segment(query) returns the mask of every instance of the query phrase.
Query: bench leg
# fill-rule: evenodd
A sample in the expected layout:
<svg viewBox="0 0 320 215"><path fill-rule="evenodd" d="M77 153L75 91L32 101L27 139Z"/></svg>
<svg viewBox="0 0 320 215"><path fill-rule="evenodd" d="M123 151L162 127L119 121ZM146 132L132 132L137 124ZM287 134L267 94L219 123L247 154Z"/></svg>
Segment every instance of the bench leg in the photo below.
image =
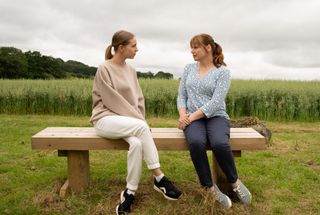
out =
<svg viewBox="0 0 320 215"><path fill-rule="evenodd" d="M214 153L212 157L213 161L213 182L218 186L221 191L229 196L233 196L233 194L232 185L228 182L226 177L222 170L221 169L216 159Z"/></svg>
<svg viewBox="0 0 320 215"><path fill-rule="evenodd" d="M222 192L228 195L230 195L232 190L232 186L231 185L227 180L226 176L225 175L221 169L217 161L215 156L213 155L212 154L213 170L212 169L213 177L213 182L218 186L221 191Z"/></svg>
<svg viewBox="0 0 320 215"><path fill-rule="evenodd" d="M87 187L89 182L89 152L87 151L68 151L68 176L69 186L73 192L78 192Z"/></svg>
<svg viewBox="0 0 320 215"><path fill-rule="evenodd" d="M68 160L68 178L67 180L60 190L60 197L64 197L69 189L73 191L74 192L79 192L86 188L88 186L89 180L89 151L86 150L82 151L79 150L75 151L71 151L71 150L67 152Z"/></svg>

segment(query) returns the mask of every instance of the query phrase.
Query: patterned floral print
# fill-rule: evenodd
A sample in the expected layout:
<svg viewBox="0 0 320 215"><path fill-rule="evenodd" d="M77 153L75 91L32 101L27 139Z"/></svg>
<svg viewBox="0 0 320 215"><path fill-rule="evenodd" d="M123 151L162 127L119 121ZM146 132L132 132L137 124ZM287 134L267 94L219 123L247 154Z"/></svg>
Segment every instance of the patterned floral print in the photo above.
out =
<svg viewBox="0 0 320 215"><path fill-rule="evenodd" d="M188 115L200 109L208 118L216 116L223 116L229 119L226 109L225 98L228 92L230 85L230 72L225 66L221 66L218 68L211 69L204 77L200 77L198 71L198 66L198 63L189 64L185 67L183 75L181 79L179 89L177 101L177 105L178 109L182 107L186 108Z"/></svg>

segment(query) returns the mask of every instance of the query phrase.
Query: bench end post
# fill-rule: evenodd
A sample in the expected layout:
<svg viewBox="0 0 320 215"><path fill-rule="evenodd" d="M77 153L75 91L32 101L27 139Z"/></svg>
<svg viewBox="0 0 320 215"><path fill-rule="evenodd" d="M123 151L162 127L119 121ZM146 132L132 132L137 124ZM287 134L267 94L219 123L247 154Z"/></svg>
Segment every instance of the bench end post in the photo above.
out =
<svg viewBox="0 0 320 215"><path fill-rule="evenodd" d="M79 150L75 151L72 150L68 151L68 184L71 190L75 192L79 192L86 188L88 186L89 182L89 151L87 150L81 151Z"/></svg>

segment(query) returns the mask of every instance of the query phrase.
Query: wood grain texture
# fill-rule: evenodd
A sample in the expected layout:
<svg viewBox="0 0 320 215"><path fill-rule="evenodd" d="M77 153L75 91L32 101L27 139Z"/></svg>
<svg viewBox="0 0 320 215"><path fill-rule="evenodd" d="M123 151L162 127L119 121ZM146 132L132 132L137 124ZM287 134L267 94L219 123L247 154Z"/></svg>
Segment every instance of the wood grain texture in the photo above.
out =
<svg viewBox="0 0 320 215"><path fill-rule="evenodd" d="M128 145L123 139L112 140L100 137L96 135L94 128L90 127L49 127L32 136L32 149L41 149L46 150L50 149L65 150L128 150ZM231 128L230 138L230 142L232 150L261 150L266 149L265 138L252 128ZM151 128L152 135L157 146L158 150L188 150L188 146L184 135L181 130L174 128Z"/></svg>

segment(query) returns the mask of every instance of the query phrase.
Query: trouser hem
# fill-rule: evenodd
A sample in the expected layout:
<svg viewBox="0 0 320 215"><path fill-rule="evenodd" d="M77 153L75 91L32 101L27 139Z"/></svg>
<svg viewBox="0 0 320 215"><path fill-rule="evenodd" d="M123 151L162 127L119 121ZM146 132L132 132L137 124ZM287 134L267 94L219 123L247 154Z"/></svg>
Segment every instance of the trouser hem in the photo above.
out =
<svg viewBox="0 0 320 215"><path fill-rule="evenodd" d="M147 165L148 169L151 170L155 169L160 168L160 163L157 163L153 164Z"/></svg>
<svg viewBox="0 0 320 215"><path fill-rule="evenodd" d="M127 182L127 187L126 185L127 189L134 191L136 191L138 189L138 185L132 185L128 183Z"/></svg>

